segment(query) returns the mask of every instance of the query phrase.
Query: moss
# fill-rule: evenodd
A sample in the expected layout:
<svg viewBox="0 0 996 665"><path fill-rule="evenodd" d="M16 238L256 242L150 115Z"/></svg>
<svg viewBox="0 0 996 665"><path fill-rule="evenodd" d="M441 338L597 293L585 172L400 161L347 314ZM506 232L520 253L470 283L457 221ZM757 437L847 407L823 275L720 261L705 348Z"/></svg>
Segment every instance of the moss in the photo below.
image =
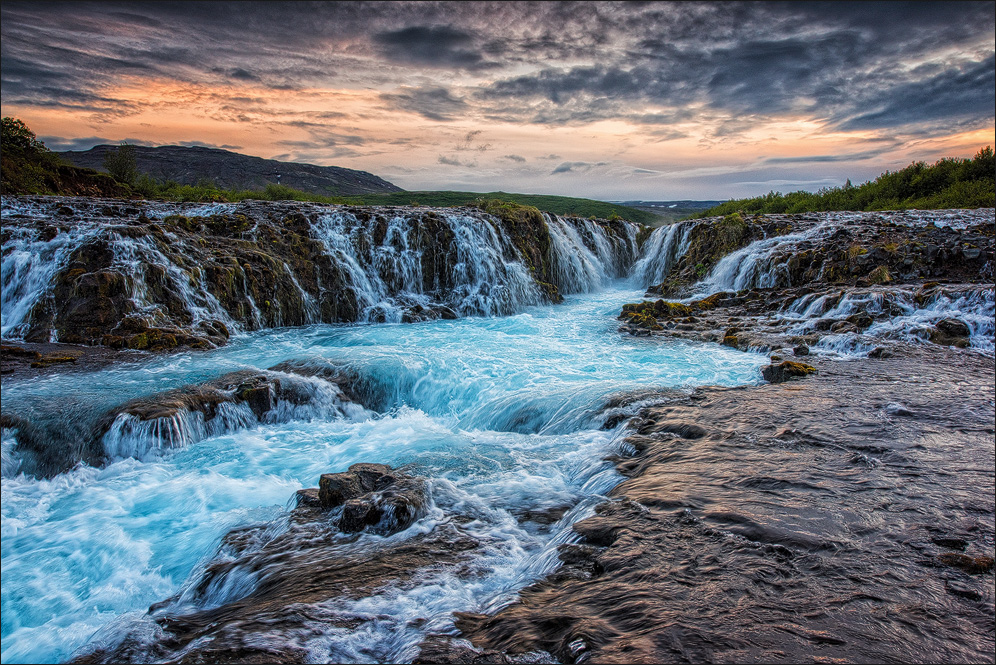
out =
<svg viewBox="0 0 996 665"><path fill-rule="evenodd" d="M707 297L693 302L689 305L693 310L700 311L705 311L713 309L718 306L718 302L727 295L725 292L718 292Z"/></svg>
<svg viewBox="0 0 996 665"><path fill-rule="evenodd" d="M782 361L779 366L787 373L796 376L804 376L816 372L816 368L805 363L794 361Z"/></svg>
<svg viewBox="0 0 996 665"><path fill-rule="evenodd" d="M889 272L888 268L884 265L879 265L867 276L871 284L886 284L892 282L893 279Z"/></svg>

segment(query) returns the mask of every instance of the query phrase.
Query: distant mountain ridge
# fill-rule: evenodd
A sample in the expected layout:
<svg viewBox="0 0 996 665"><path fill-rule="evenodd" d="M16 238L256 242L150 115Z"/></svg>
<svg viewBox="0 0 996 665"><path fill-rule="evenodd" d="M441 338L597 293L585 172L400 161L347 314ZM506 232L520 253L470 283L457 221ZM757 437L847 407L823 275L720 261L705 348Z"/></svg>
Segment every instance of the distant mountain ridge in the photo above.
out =
<svg viewBox="0 0 996 665"><path fill-rule="evenodd" d="M148 147L133 145L139 174L146 174L159 181L172 180L184 185L195 185L206 178L221 189L242 190L261 190L269 183L277 183L306 192L323 195L351 195L400 192L405 190L371 173L335 166L322 166L260 158L215 148L172 146ZM104 171L104 158L109 150L115 150L119 146L99 145L85 151L65 151L56 154L77 166Z"/></svg>

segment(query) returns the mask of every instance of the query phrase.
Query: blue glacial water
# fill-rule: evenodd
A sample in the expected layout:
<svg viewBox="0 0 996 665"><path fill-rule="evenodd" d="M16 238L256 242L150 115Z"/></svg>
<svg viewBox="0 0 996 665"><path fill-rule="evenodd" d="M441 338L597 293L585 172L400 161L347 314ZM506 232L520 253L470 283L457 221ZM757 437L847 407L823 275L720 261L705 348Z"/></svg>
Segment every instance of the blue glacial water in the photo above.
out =
<svg viewBox="0 0 996 665"><path fill-rule="evenodd" d="M351 405L325 412L311 411L202 438L182 448L117 459L104 468L81 467L47 480L6 473L2 480L2 662L58 662L142 624L149 605L183 592L232 528L280 520L297 490L317 486L319 474L342 471L358 461L410 466L410 472L429 479L433 504L427 515L407 530L389 537L363 536L358 543L368 547L426 532L455 512L474 518L468 529L487 543L476 564L480 572L471 582L443 573L425 576L420 584L340 603L340 610L382 617L356 631L329 630L306 645L315 660L398 660L410 656L422 633L452 626L452 611L490 611L508 602L518 590L557 565L555 546L572 538L570 524L586 515L621 478L604 458L622 448L621 426L602 428L611 413L634 413L639 403L605 409L609 399L649 389L760 383L760 368L768 358L719 346L644 339L616 333L620 304L640 299L643 292L619 283L596 292L568 297L563 305L529 308L518 315L405 324L318 325L261 332L234 338L228 346L214 351L163 356L89 373L62 374L3 384L4 410L41 415L101 412L133 398L212 379L232 370L269 368L286 361L320 362L344 368L364 386L365 406ZM572 507L552 528L538 528L515 515L563 506ZM250 576L232 581L211 603L249 593L256 581Z"/></svg>

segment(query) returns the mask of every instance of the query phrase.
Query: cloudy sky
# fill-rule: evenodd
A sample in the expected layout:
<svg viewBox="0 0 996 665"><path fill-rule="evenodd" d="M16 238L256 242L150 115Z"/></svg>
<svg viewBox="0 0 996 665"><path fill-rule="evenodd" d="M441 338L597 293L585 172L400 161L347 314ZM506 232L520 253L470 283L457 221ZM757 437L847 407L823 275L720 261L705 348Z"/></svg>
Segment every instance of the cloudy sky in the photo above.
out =
<svg viewBox="0 0 996 665"><path fill-rule="evenodd" d="M2 11L2 114L22 118L53 150L85 149L100 143L208 145L269 158L342 166L373 172L405 188L550 193L605 199L722 199L863 181L916 160L969 156L995 140L996 3L566 3L88 3L4 2Z"/></svg>

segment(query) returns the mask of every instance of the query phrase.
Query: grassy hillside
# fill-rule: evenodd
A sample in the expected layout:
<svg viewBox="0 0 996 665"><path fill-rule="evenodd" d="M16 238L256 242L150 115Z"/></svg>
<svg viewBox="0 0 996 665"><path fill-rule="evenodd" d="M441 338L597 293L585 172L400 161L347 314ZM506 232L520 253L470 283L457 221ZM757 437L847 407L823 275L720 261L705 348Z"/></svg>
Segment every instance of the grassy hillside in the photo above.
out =
<svg viewBox="0 0 996 665"><path fill-rule="evenodd" d="M756 213L789 213L850 210L860 211L921 209L976 208L996 206L996 162L992 148L987 146L979 151L972 159L947 158L930 165L918 161L897 172L887 171L874 180L855 187L849 181L843 187L825 188L815 193L800 191L784 194L773 192L763 196L729 201L692 216L696 218L731 214L738 211Z"/></svg>
<svg viewBox="0 0 996 665"><path fill-rule="evenodd" d="M3 117L0 135L0 191L4 194L51 194L118 197L127 196L130 190L110 176L95 171L66 164L47 148L22 121L9 117Z"/></svg>
<svg viewBox="0 0 996 665"><path fill-rule="evenodd" d="M481 193L450 191L408 191L385 194L373 194L347 198L369 205L417 205L445 207L470 205L480 200L496 199L534 207L557 215L585 217L609 218L616 216L634 222L647 223L655 221L655 216L651 213L621 205L586 199L560 196L523 194L500 192Z"/></svg>

